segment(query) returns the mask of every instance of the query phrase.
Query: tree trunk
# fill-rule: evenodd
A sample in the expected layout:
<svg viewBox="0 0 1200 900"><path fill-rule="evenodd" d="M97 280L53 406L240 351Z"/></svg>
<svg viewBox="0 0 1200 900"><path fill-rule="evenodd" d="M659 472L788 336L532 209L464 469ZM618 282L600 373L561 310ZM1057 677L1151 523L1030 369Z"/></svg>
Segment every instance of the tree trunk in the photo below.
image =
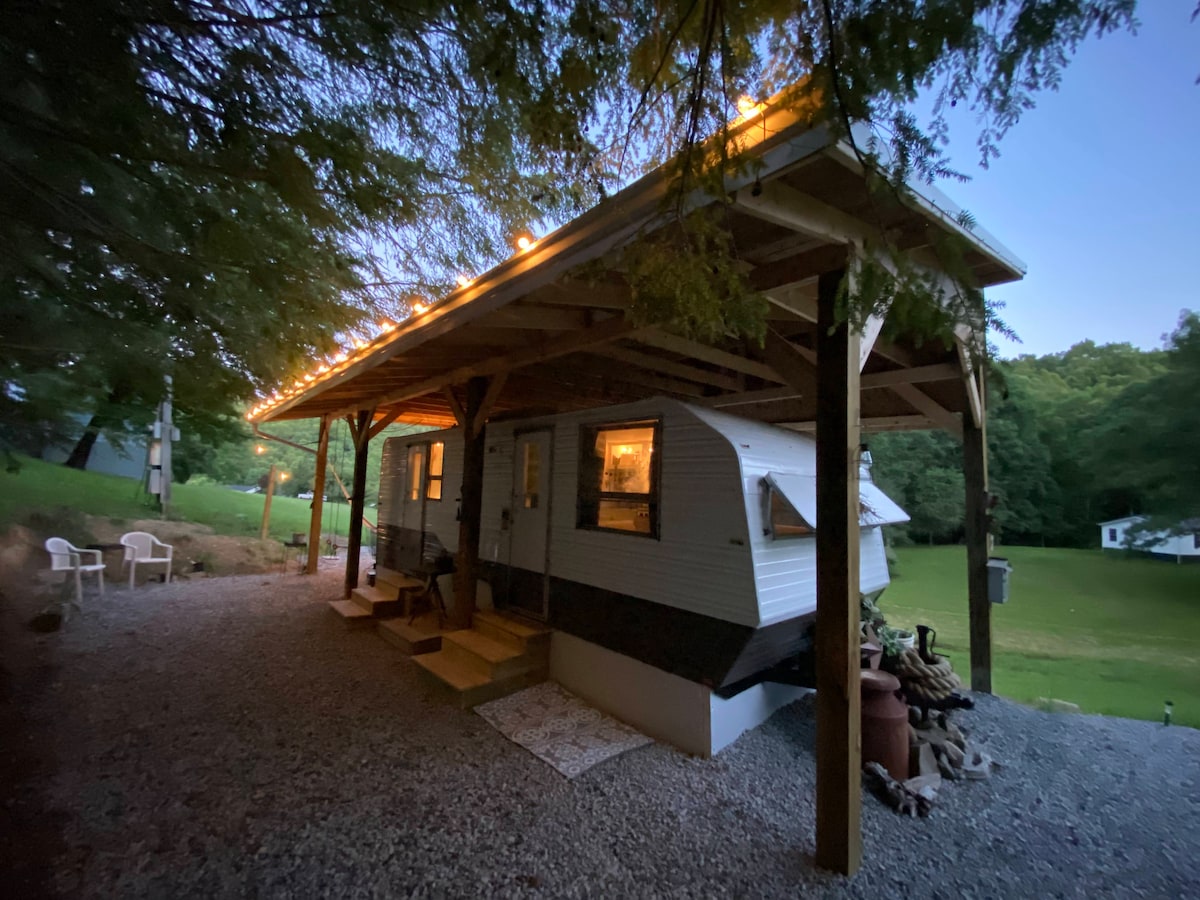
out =
<svg viewBox="0 0 1200 900"><path fill-rule="evenodd" d="M79 439L65 462L65 466L85 471L89 460L91 452L99 436L103 422L99 415L93 414L84 432Z"/></svg>

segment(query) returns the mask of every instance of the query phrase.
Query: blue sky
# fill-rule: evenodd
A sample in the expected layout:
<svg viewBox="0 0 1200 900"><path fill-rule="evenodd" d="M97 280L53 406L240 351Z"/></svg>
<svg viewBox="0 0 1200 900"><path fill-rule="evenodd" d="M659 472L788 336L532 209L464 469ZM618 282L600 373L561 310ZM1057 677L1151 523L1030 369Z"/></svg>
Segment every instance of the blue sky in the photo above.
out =
<svg viewBox="0 0 1200 900"><path fill-rule="evenodd" d="M1036 108L1027 112L1000 145L1001 157L981 170L970 122L955 122L950 151L954 165L974 179L969 184L944 184L942 189L1029 266L1025 281L994 289L989 295L1007 304L1000 316L1020 335L1022 344L998 340L1002 356L1055 353L1088 338L1100 343L1129 342L1144 348L1161 347L1163 335L1174 329L1181 309L1200 309L1200 85L1200 21L1189 22L1197 0L1141 0L1138 16L1142 24L1137 36L1121 33L1085 43L1067 68L1059 91L1039 94Z"/></svg>

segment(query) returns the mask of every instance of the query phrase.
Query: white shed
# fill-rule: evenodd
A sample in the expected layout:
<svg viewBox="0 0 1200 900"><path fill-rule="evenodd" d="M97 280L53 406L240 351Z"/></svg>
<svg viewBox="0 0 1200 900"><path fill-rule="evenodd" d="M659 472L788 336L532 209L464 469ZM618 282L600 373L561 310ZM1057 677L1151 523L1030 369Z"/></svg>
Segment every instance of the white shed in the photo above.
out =
<svg viewBox="0 0 1200 900"><path fill-rule="evenodd" d="M816 599L815 441L805 435L663 397L646 401L542 418L488 423L480 548L481 573L497 603L543 620L554 628L550 675L573 691L657 736L699 753L713 753L797 695L797 688L766 684L770 670L807 648ZM385 446L380 489L379 564L409 570L433 563L429 556L457 548L457 489L462 479L462 433L454 429L390 439ZM906 521L908 516L875 486L864 468L859 556L862 592L880 592L889 581L880 525Z"/></svg>
<svg viewBox="0 0 1200 900"><path fill-rule="evenodd" d="M1130 531L1136 531L1149 517L1137 515L1100 523L1102 550L1138 550L1159 558L1172 559L1178 562L1191 561L1200 562L1200 521L1190 520L1174 530L1164 530L1137 536L1137 547L1130 544Z"/></svg>

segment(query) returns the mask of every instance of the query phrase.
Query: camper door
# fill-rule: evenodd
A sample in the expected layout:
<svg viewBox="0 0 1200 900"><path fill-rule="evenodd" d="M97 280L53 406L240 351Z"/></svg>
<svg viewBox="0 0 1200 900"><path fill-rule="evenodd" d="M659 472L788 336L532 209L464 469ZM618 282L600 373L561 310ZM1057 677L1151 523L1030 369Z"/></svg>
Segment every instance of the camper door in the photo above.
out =
<svg viewBox="0 0 1200 900"><path fill-rule="evenodd" d="M509 552L509 604L540 617L545 617L547 563L550 517L550 483L552 432L546 429L519 433L515 436L513 486L510 508L512 512Z"/></svg>

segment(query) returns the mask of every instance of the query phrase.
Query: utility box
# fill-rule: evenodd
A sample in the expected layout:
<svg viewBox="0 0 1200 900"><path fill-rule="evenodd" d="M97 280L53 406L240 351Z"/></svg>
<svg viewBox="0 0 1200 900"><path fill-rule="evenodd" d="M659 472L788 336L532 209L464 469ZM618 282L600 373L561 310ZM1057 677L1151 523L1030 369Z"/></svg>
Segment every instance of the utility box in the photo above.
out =
<svg viewBox="0 0 1200 900"><path fill-rule="evenodd" d="M988 559L988 598L993 603L1006 603L1009 598L1009 578L1012 568L1006 558L992 557Z"/></svg>

